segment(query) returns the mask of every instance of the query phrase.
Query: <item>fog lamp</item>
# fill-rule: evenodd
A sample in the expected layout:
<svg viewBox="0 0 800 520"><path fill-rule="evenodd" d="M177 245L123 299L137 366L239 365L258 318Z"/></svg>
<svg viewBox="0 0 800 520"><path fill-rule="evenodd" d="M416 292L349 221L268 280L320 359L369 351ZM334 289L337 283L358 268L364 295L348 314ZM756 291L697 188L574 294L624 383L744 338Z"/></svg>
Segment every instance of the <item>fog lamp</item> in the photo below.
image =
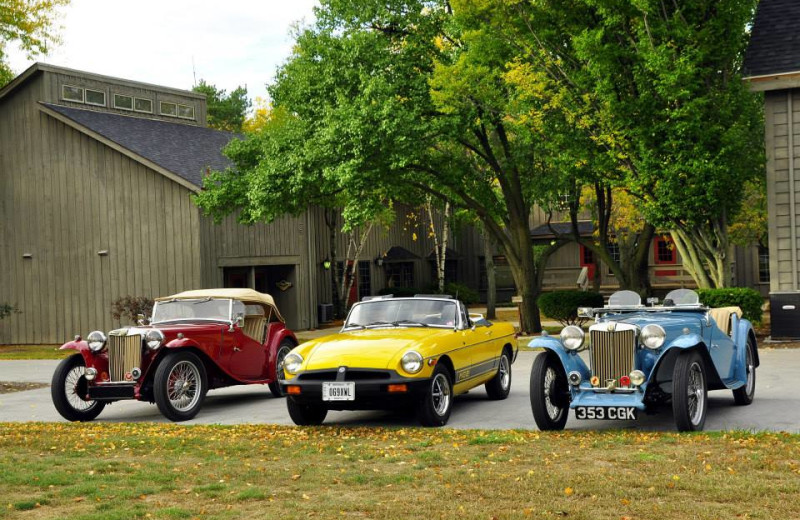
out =
<svg viewBox="0 0 800 520"><path fill-rule="evenodd" d="M571 385L575 386L579 386L582 380L581 374L579 372L575 371L571 371L568 375L568 380Z"/></svg>
<svg viewBox="0 0 800 520"><path fill-rule="evenodd" d="M630 373L629 378L630 376L630 382L635 386L640 386L644 383L646 379L645 374L639 370L635 370Z"/></svg>
<svg viewBox="0 0 800 520"><path fill-rule="evenodd" d="M97 371L95 368L89 367L85 369L85 372L84 376L87 381L94 381L97 375Z"/></svg>

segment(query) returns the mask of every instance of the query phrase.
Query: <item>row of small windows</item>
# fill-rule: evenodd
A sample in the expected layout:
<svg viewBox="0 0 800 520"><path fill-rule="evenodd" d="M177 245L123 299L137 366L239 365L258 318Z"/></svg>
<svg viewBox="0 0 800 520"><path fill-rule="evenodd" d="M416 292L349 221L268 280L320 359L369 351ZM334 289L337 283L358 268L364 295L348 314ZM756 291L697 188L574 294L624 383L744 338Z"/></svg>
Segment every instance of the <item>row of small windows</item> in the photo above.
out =
<svg viewBox="0 0 800 520"><path fill-rule="evenodd" d="M105 92L86 88L68 85L62 85L62 100L103 107L107 106ZM144 113L153 113L153 100L115 93L113 97L113 108ZM173 102L161 101L159 105L159 111L161 115L193 120L195 116L195 111L193 106Z"/></svg>

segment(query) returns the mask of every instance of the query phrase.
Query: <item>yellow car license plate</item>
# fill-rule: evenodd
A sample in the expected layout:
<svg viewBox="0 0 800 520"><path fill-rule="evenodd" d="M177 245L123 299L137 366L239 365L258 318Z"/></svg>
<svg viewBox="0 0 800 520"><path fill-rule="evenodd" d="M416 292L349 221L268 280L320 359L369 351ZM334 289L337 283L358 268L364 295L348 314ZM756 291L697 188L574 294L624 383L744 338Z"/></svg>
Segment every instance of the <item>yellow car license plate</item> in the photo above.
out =
<svg viewBox="0 0 800 520"><path fill-rule="evenodd" d="M322 382L322 401L351 401L355 400L355 382Z"/></svg>

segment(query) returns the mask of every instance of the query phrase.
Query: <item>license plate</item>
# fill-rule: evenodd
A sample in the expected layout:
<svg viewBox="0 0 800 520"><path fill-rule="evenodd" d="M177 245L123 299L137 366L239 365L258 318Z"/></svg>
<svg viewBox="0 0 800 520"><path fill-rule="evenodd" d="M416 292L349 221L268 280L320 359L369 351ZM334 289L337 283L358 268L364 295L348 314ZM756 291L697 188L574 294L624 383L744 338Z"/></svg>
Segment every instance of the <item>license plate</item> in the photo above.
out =
<svg viewBox="0 0 800 520"><path fill-rule="evenodd" d="M351 401L355 400L355 382L322 382L322 401Z"/></svg>
<svg viewBox="0 0 800 520"><path fill-rule="evenodd" d="M590 406L586 407L576 407L576 419L618 420L635 420L637 417L637 409L633 407L611 407Z"/></svg>

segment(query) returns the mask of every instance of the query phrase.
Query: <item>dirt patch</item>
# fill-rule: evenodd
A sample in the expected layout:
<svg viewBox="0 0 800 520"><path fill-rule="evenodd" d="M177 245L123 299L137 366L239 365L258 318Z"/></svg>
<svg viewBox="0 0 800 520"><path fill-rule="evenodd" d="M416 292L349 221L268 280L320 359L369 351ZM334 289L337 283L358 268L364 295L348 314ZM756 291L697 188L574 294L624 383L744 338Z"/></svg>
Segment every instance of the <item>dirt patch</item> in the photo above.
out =
<svg viewBox="0 0 800 520"><path fill-rule="evenodd" d="M31 390L47 387L50 386L46 383L24 382L8 382L0 381L0 394L6 394L16 392Z"/></svg>

